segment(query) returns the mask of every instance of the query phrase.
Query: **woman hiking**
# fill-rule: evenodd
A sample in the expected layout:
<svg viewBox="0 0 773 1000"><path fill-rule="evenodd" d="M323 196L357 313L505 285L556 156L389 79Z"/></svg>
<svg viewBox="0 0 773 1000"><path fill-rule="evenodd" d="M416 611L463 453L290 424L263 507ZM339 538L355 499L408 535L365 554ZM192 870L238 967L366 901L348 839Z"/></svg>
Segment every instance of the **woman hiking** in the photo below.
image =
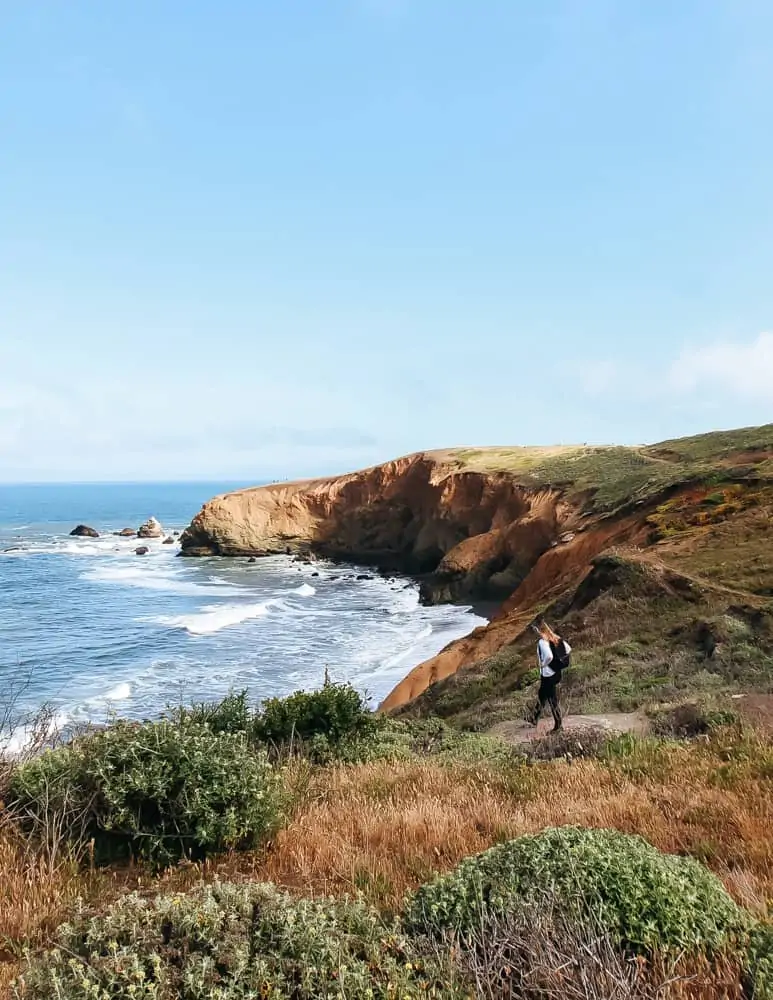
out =
<svg viewBox="0 0 773 1000"><path fill-rule="evenodd" d="M554 720L554 732L562 730L562 717L557 688L561 681L562 670L568 666L571 649L569 644L544 622L530 626L539 636L537 651L540 671L540 683L537 703L527 719L532 725L536 725L543 711L545 704L549 704Z"/></svg>

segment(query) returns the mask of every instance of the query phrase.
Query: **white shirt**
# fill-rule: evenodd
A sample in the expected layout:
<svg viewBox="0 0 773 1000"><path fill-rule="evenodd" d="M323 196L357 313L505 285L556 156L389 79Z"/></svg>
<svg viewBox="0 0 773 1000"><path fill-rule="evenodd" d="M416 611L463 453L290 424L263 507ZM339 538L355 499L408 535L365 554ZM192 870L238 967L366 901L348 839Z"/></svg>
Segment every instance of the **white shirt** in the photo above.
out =
<svg viewBox="0 0 773 1000"><path fill-rule="evenodd" d="M538 657L541 676L547 678L555 676L555 672L549 667L553 660L553 654L548 641L540 637L538 644ZM568 642L563 639L566 655L571 654L571 648Z"/></svg>

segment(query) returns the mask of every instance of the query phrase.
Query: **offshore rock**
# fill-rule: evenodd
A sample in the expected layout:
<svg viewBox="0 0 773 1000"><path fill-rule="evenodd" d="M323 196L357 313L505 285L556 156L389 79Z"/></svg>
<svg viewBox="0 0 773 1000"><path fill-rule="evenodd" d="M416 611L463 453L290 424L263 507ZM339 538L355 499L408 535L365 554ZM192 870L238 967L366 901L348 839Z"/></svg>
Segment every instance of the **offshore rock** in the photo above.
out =
<svg viewBox="0 0 773 1000"><path fill-rule="evenodd" d="M140 538L160 538L164 534L163 529L159 521L154 517L150 517L146 522L139 527L136 535Z"/></svg>
<svg viewBox="0 0 773 1000"><path fill-rule="evenodd" d="M99 533L93 528L83 524L79 524L70 532L70 536L77 537L99 538Z"/></svg>

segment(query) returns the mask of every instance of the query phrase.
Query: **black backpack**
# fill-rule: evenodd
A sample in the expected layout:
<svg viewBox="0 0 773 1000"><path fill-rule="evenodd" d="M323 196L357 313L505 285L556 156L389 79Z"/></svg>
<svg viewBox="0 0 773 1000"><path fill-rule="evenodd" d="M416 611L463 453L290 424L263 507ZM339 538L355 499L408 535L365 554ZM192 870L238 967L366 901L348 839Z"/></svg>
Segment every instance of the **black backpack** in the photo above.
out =
<svg viewBox="0 0 773 1000"><path fill-rule="evenodd" d="M564 669L567 669L571 663L571 655L566 650L566 644L562 637L557 643L550 642L550 647L553 657L550 666L552 670L560 675Z"/></svg>

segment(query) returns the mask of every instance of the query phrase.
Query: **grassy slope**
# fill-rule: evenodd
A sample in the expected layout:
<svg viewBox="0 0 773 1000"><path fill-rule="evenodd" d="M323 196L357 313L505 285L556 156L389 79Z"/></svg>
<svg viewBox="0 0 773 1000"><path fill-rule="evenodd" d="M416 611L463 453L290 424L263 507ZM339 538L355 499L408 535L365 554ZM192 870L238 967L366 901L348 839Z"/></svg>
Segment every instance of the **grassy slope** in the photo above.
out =
<svg viewBox="0 0 773 1000"><path fill-rule="evenodd" d="M531 454L527 457L500 449L464 453L464 461L504 468L511 459L516 474L540 483L568 482L573 467L572 489L581 493L600 483L592 501L596 508L617 509L645 496L650 499L643 525L648 542L644 549L616 551L617 569L603 559L577 594L573 587L543 611L576 646L576 663L564 683L564 700L577 712L627 711L690 698L720 700L741 691L768 692L773 684L773 550L769 527L773 518L773 483L769 456L773 425L666 442L646 449L563 450L552 454ZM438 714L466 727L485 728L498 721L521 716L534 691L533 641L524 635L485 660L433 686L407 709L409 714ZM681 483L676 493L666 488ZM597 590L588 601L588 588Z"/></svg>
<svg viewBox="0 0 773 1000"><path fill-rule="evenodd" d="M527 486L564 486L572 493L590 495L589 509L605 513L656 496L673 485L710 478L744 477L753 471L755 459L765 457L756 467L754 474L773 479L773 463L767 453L773 451L773 424L761 427L714 433L671 441L648 447L572 447L526 448L502 447L454 450L448 454L461 467L473 471L506 472Z"/></svg>
<svg viewBox="0 0 773 1000"><path fill-rule="evenodd" d="M639 832L662 849L697 856L718 872L738 901L764 913L773 892L772 794L773 748L770 738L722 733L705 742L685 745L622 741L617 752L603 759L516 766L482 746L468 759L414 759L306 769L302 761L291 777L295 807L288 825L263 852L232 854L200 866L183 866L157 877L143 870L93 872L73 865L64 853L53 857L16 838L10 828L0 828L0 987L18 972L24 948L44 948L52 929L73 913L78 895L99 910L128 885L152 892L184 891L212 878L269 879L304 894L361 892L380 907L397 908L405 891L484 847L524 832L567 823ZM697 695L716 699L738 690L769 690L773 671L773 547L768 536L773 507L773 466L765 453L773 441L773 426L660 444L648 449L490 449L451 453L460 467L510 471L530 484L567 485L577 494L585 494L597 510L612 510L677 483L704 481L692 494L666 499L648 514L653 544L643 552L623 551L602 557L589 577L546 610L575 643L578 659L564 687L573 710L624 709ZM483 728L521 712L534 681L532 640L519 640L484 663L432 688L417 707L424 712L436 711L466 726Z"/></svg>

